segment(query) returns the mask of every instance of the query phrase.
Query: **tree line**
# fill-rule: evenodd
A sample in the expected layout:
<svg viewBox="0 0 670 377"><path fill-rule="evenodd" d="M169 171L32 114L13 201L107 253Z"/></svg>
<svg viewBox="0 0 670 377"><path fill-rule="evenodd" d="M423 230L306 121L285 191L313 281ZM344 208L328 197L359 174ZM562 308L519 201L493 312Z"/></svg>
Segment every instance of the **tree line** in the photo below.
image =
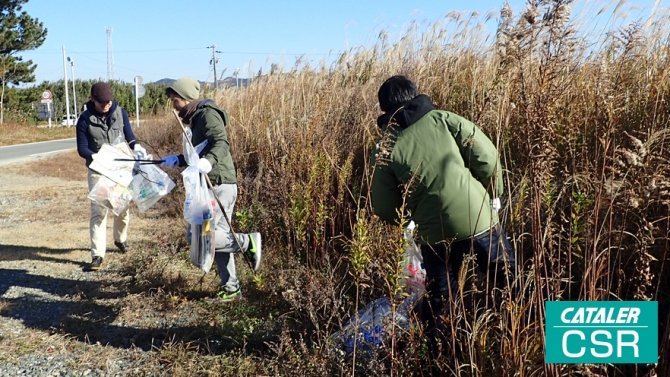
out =
<svg viewBox="0 0 670 377"><path fill-rule="evenodd" d="M41 101L41 94L48 89L52 94L52 119L62 119L66 114L66 108L64 80L57 81L45 81L37 85L27 88L6 88L3 103L6 121L36 124L40 118L39 113L43 108ZM170 107L164 92L167 84L144 84L146 91L139 101L140 115L156 114ZM134 83L113 80L107 82L112 89L115 101L122 107L126 109L130 115L134 116L136 111L134 89ZM76 105L71 81L68 82L70 113L74 115L74 107L78 108L76 114L81 114L85 108L85 104L90 100L90 92L92 85L101 80L92 80L75 80L76 96Z"/></svg>
<svg viewBox="0 0 670 377"><path fill-rule="evenodd" d="M22 11L22 6L29 0L0 0L0 82L1 86L0 93L0 126L4 121L4 98L7 84L18 85L23 82L31 82L35 81L34 72L37 66L30 61L23 61L22 57L16 55L18 52L35 49L42 45L47 35L47 30L39 20Z"/></svg>
<svg viewBox="0 0 670 377"><path fill-rule="evenodd" d="M40 113L45 113L45 105L41 103L41 95L46 89L52 92L52 119L60 119L66 114L65 87L64 79L53 82L47 81L28 88L17 88L20 84L34 82L36 65L30 60L25 61L18 54L23 51L33 50L41 46L46 39L47 31L43 23L27 14L22 8L29 0L0 0L0 126L5 120L22 123L36 123L40 118ZM147 84L145 95L139 100L140 114L154 114L169 107L164 94L165 85ZM76 80L74 94L72 88L72 82L67 82L70 98L70 112L80 114L89 98L91 86L100 80ZM116 102L131 114L135 115L135 97L133 91L134 84L121 81L107 82L112 88Z"/></svg>

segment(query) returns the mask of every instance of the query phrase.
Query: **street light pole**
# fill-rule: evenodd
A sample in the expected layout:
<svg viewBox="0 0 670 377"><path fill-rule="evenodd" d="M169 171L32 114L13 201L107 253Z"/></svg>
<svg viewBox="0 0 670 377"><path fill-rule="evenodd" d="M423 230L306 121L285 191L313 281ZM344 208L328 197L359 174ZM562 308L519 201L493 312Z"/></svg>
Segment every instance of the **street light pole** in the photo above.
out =
<svg viewBox="0 0 670 377"><path fill-rule="evenodd" d="M69 129L70 125L70 115L69 102L68 83L66 57L66 50L64 44L62 47L63 57L64 79L65 94L66 100L66 104L65 108L66 110L66 123Z"/></svg>
<svg viewBox="0 0 670 377"><path fill-rule="evenodd" d="M74 60L70 57L66 58L71 64L72 80L73 92L74 112L75 118L78 118L78 106L76 98L76 88L75 84L74 65Z"/></svg>
<svg viewBox="0 0 670 377"><path fill-rule="evenodd" d="M236 79L236 88L239 88L239 81L238 77L239 73L239 68L240 67L236 68L235 73L234 72Z"/></svg>

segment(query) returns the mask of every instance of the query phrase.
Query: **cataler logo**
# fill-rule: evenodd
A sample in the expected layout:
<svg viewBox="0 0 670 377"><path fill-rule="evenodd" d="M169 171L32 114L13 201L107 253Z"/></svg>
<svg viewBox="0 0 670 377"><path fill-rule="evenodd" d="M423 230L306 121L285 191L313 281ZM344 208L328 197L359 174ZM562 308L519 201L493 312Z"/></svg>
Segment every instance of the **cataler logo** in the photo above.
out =
<svg viewBox="0 0 670 377"><path fill-rule="evenodd" d="M545 362L550 363L576 364L587 363L658 363L658 301L547 301L545 305L546 313L546 329Z"/></svg>

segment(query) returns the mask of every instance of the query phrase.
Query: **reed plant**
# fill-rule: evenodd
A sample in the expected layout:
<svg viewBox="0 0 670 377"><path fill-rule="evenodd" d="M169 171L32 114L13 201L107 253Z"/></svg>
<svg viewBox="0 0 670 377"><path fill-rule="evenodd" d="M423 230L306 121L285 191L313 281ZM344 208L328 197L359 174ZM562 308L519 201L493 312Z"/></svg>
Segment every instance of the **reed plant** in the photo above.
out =
<svg viewBox="0 0 670 377"><path fill-rule="evenodd" d="M648 18L618 26L572 14L577 5L568 0L529 0L524 11L515 15L507 4L501 8L496 34L488 35L479 16L452 12L433 24L415 23L396 39L383 30L373 46L345 51L332 65L280 67L254 79L247 88L229 88L212 95L232 115L228 131L240 183L236 222L240 231L260 230L265 238L264 291L283 297L292 317L283 324L282 335L270 342L268 372L305 374L426 375L426 346L418 327L394 333L373 361L362 364L332 352L331 336L361 305L385 295L398 302L396 283L400 275L398 245L402 244L402 228L380 224L373 215L368 194L370 152L380 136L375 118L380 114L376 94L381 83L391 75L404 74L416 81L420 91L431 96L437 108L450 110L476 122L497 145L504 165L506 194L501 219L516 248L522 296L504 295L502 307L494 310L476 276L474 259L467 260L461 272L461 299L448 316L449 352L435 362L441 373L474 376L555 376L564 375L617 376L670 375L670 312L668 265L670 205L670 135L668 13L656 12ZM544 363L544 304L545 300L657 300L659 304L659 365L548 365ZM622 9L601 13L617 20Z"/></svg>

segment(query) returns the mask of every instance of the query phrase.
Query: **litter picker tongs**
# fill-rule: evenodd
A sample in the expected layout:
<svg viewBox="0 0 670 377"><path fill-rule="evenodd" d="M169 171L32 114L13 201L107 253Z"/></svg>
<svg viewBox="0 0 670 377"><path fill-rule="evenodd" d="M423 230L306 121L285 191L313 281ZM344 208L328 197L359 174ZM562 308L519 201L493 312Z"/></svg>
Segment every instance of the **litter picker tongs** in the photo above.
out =
<svg viewBox="0 0 670 377"><path fill-rule="evenodd" d="M160 164L164 162L165 161L164 159L156 160L135 159L122 159L116 158L118 159L114 159L114 161L131 162L139 162L140 165L145 165Z"/></svg>

